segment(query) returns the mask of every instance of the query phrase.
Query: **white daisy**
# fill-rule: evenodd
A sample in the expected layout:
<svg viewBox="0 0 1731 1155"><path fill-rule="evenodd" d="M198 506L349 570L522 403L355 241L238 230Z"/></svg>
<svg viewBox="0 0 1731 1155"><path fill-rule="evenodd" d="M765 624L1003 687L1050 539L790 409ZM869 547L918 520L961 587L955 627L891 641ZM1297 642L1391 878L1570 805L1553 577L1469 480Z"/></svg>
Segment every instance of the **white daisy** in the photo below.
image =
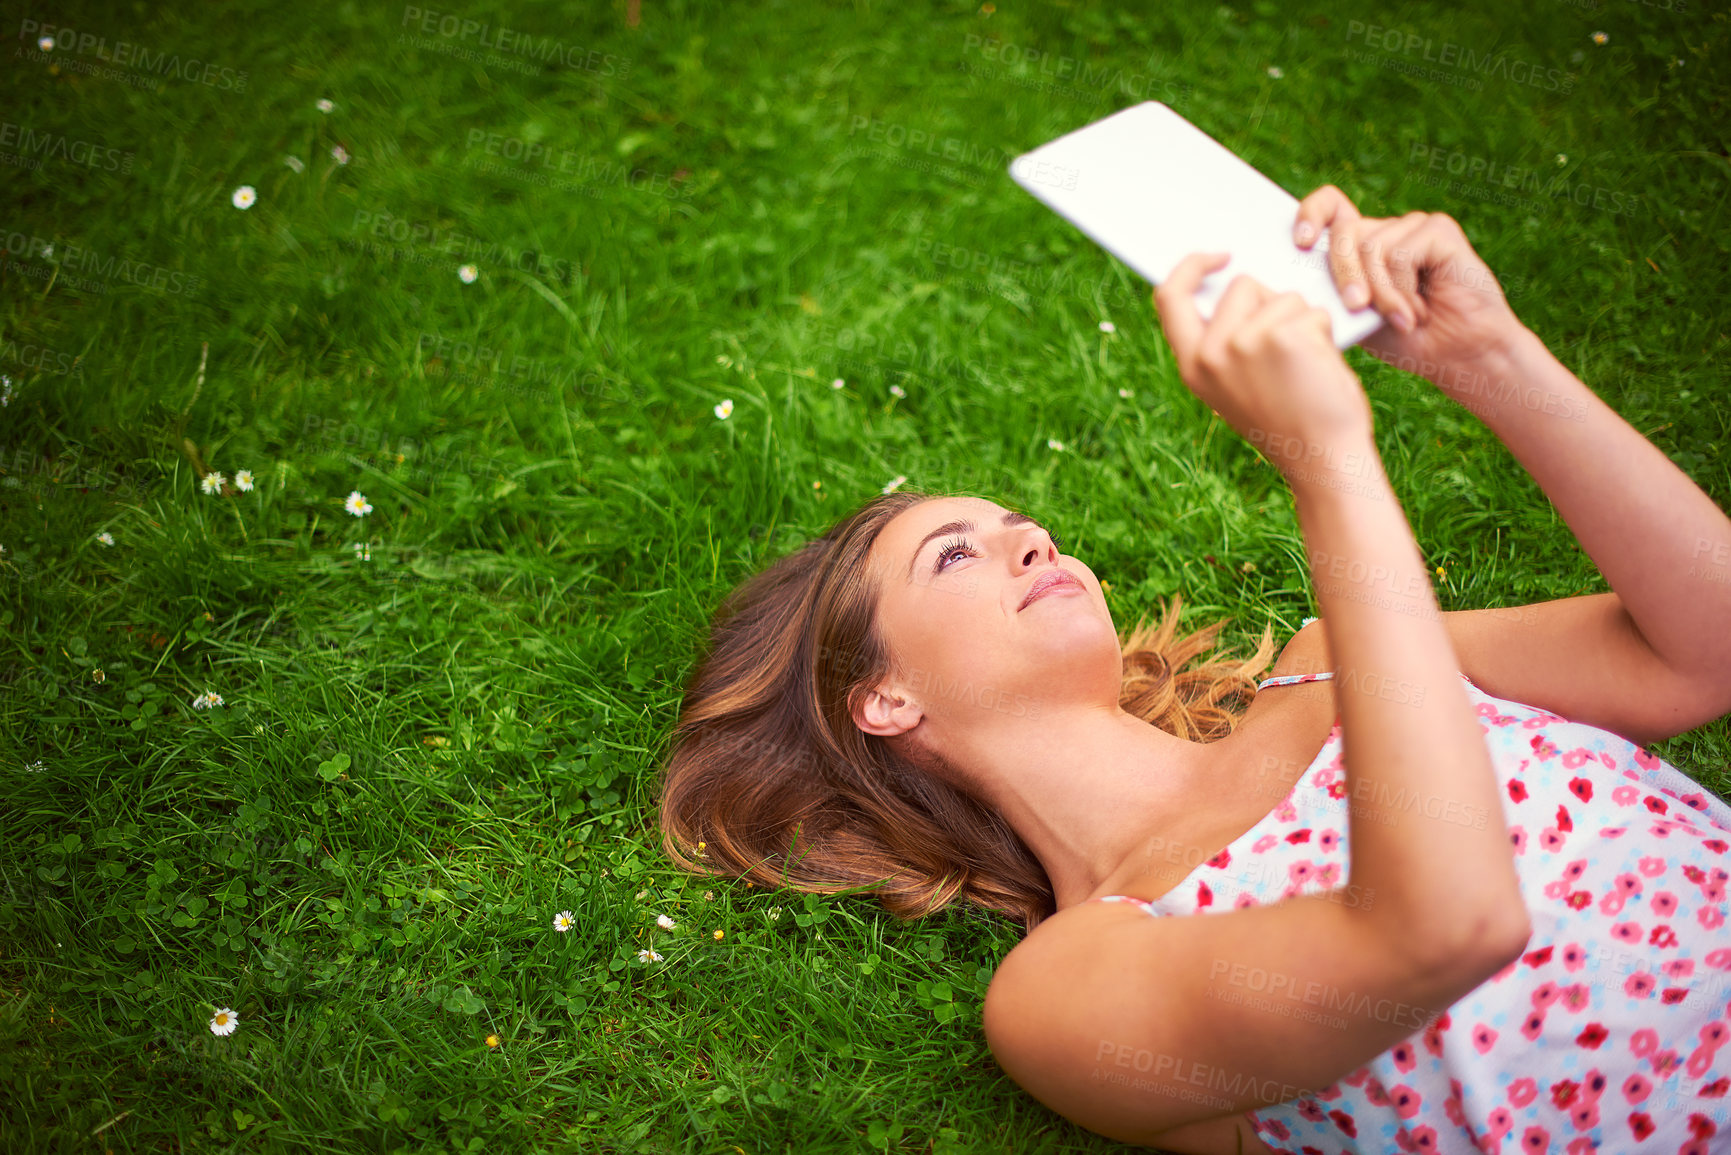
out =
<svg viewBox="0 0 1731 1155"><path fill-rule="evenodd" d="M233 1033L238 1023L238 1017L232 1009L222 1008L216 1011L210 1022L210 1028L213 1033L220 1036L225 1036Z"/></svg>
<svg viewBox="0 0 1731 1155"><path fill-rule="evenodd" d="M1560 167L1567 164L1567 158L1566 154L1560 153L1555 158L1556 162Z"/></svg>
<svg viewBox="0 0 1731 1155"><path fill-rule="evenodd" d="M105 545L111 546L115 543L111 533L104 531L97 535L96 540Z"/></svg>
<svg viewBox="0 0 1731 1155"><path fill-rule="evenodd" d="M832 389L841 390L845 385L845 380L838 377L832 381Z"/></svg>
<svg viewBox="0 0 1731 1155"><path fill-rule="evenodd" d="M1269 66L1266 73L1273 78L1278 79L1283 77L1283 71L1277 66Z"/></svg>
<svg viewBox="0 0 1731 1155"><path fill-rule="evenodd" d="M284 163L298 174L303 173L305 168L304 163L297 157L292 155L284 156Z"/></svg>
<svg viewBox="0 0 1731 1155"><path fill-rule="evenodd" d="M1063 443L1057 439L1050 437L1047 441L1048 448L1055 451L1063 451L1064 447Z"/></svg>
<svg viewBox="0 0 1731 1155"><path fill-rule="evenodd" d="M1596 31L1590 36L1595 44L1602 45L1608 41L1608 35L1602 31Z"/></svg>
<svg viewBox="0 0 1731 1155"><path fill-rule="evenodd" d="M255 203L257 196L255 189L251 186L241 186L234 191L231 199L234 207L245 210Z"/></svg>
<svg viewBox="0 0 1731 1155"><path fill-rule="evenodd" d="M675 922L669 915L663 914L658 916L657 923L662 929L671 930L677 926Z"/></svg>
<svg viewBox="0 0 1731 1155"><path fill-rule="evenodd" d="M639 961L650 962L657 962L662 961L662 956L651 949L638 950L637 955Z"/></svg>
<svg viewBox="0 0 1731 1155"><path fill-rule="evenodd" d="M0 406L4 406L8 405L13 394L13 383L10 376L0 375Z"/></svg>
<svg viewBox="0 0 1731 1155"><path fill-rule="evenodd" d="M1119 388L1118 393L1120 398L1128 399L1131 395L1131 391L1127 388Z"/></svg>
<svg viewBox="0 0 1731 1155"><path fill-rule="evenodd" d="M26 766L26 769L34 773L41 773L45 771L45 765L42 761L38 760Z"/></svg>
<svg viewBox="0 0 1731 1155"><path fill-rule="evenodd" d="M889 393L898 398L905 398L906 394L905 389L898 384L892 384L889 389Z"/></svg>
<svg viewBox="0 0 1731 1155"><path fill-rule="evenodd" d="M779 920L782 910L779 906L772 906L768 912L769 918L773 921Z"/></svg>
<svg viewBox="0 0 1731 1155"><path fill-rule="evenodd" d="M212 472L204 475L201 481L202 491L207 495L219 492L222 488L226 479L221 472Z"/></svg>
<svg viewBox="0 0 1731 1155"><path fill-rule="evenodd" d="M562 911L553 918L553 930L562 933L569 931L574 924L574 919L571 911Z"/></svg>
<svg viewBox="0 0 1731 1155"><path fill-rule="evenodd" d="M902 484L906 483L907 479L906 475L897 475L883 488L882 493L888 494L898 489Z"/></svg>
<svg viewBox="0 0 1731 1155"><path fill-rule="evenodd" d="M326 114L330 114L334 108L334 103L327 98L322 98L314 103L318 110Z"/></svg>
<svg viewBox="0 0 1731 1155"><path fill-rule="evenodd" d="M471 263L460 266L458 274L463 283L468 284L474 283L478 276L478 269L476 265Z"/></svg>
<svg viewBox="0 0 1731 1155"><path fill-rule="evenodd" d="M731 414L734 408L734 402L730 399L725 399L714 407L715 415L720 419L727 419Z"/></svg>
<svg viewBox="0 0 1731 1155"><path fill-rule="evenodd" d="M346 165L350 159L350 155L342 145L338 144L332 147L331 155L335 161L340 165Z"/></svg>
<svg viewBox="0 0 1731 1155"><path fill-rule="evenodd" d="M191 704L196 709L208 709L224 705L224 698L215 691L207 691L194 697Z"/></svg>
<svg viewBox="0 0 1731 1155"><path fill-rule="evenodd" d="M370 561L370 544L366 543L352 543L351 547L360 561Z"/></svg>
<svg viewBox="0 0 1731 1155"><path fill-rule="evenodd" d="M353 515L359 517L370 513L373 508L357 489L351 492L344 502L345 509Z"/></svg>
<svg viewBox="0 0 1731 1155"><path fill-rule="evenodd" d="M237 489L244 492L254 489L254 475L248 470L238 470L234 477L234 484Z"/></svg>
<svg viewBox="0 0 1731 1155"><path fill-rule="evenodd" d="M44 52L51 51L55 45L54 37L45 35L39 38L38 43L39 49Z"/></svg>
<svg viewBox="0 0 1731 1155"><path fill-rule="evenodd" d="M1115 326L1110 320L1104 320L1099 323L1099 328L1102 332L1110 334L1115 332Z"/></svg>

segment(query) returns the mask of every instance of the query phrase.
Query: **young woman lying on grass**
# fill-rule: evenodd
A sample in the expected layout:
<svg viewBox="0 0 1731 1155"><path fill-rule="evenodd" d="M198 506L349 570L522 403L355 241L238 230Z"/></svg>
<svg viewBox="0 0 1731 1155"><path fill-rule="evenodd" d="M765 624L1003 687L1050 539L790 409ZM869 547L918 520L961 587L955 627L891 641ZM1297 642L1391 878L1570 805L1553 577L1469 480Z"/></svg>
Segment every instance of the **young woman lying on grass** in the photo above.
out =
<svg viewBox="0 0 1731 1155"><path fill-rule="evenodd" d="M1363 387L1333 344L1326 312L1238 277L1205 323L1191 294L1226 258L1193 253L1154 295L1185 385L1280 467L1293 492L1322 616L1300 628L1253 691L1273 647L1267 631L1253 659L1183 670L1220 626L1173 641L1176 614L1120 640L1094 573L1030 518L979 498L897 493L878 498L732 592L715 619L710 651L688 688L662 791L665 850L686 869L823 893L871 884L893 914L916 917L961 897L1021 919L1030 933L999 965L982 1010L987 1041L1009 1077L1057 1113L1110 1138L1182 1152L1702 1152L1731 1144L1731 928L1725 924L1731 805L1641 747L1731 713L1731 521L1685 475L1570 373L1516 317L1454 219L1437 213L1367 220L1331 185L1301 202L1300 245L1330 229L1330 264L1350 306L1374 305L1390 323L1364 345L1478 411L1545 491L1616 592L1502 610L1439 613L1414 536L1381 468ZM1332 678L1332 694L1281 687ZM1219 702L1254 693L1241 717Z"/></svg>

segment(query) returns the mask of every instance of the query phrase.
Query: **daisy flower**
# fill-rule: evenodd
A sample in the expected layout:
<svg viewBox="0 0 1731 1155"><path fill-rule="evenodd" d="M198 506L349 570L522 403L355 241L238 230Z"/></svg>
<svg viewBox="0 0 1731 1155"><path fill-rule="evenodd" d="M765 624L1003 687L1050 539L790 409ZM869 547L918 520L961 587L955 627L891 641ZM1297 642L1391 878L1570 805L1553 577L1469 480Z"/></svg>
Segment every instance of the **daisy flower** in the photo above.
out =
<svg viewBox="0 0 1731 1155"><path fill-rule="evenodd" d="M234 484L237 489L244 492L254 489L254 475L248 470L238 470L234 477Z"/></svg>
<svg viewBox="0 0 1731 1155"><path fill-rule="evenodd" d="M1063 451L1064 447L1061 441L1057 439L1048 439L1047 444L1049 449L1056 451Z"/></svg>
<svg viewBox="0 0 1731 1155"><path fill-rule="evenodd" d="M298 174L303 173L305 168L304 162L295 156L289 155L284 157L284 163Z"/></svg>
<svg viewBox="0 0 1731 1155"><path fill-rule="evenodd" d="M5 375L0 375L0 406L8 405L13 393L13 384L11 378Z"/></svg>
<svg viewBox="0 0 1731 1155"><path fill-rule="evenodd" d="M212 472L204 475L200 482L202 490L206 495L220 492L226 479L221 472Z"/></svg>
<svg viewBox="0 0 1731 1155"><path fill-rule="evenodd" d="M845 380L838 377L832 381L832 389L841 390L845 385Z"/></svg>
<svg viewBox="0 0 1731 1155"><path fill-rule="evenodd" d="M734 408L734 402L730 399L725 399L713 408L716 416L721 419L725 419L729 418Z"/></svg>
<svg viewBox="0 0 1731 1155"><path fill-rule="evenodd" d="M336 162L340 165L346 165L350 159L350 155L342 145L338 144L331 149L331 155Z"/></svg>
<svg viewBox="0 0 1731 1155"><path fill-rule="evenodd" d="M334 103L327 98L321 98L314 103L317 109L323 113L330 114L334 108Z"/></svg>
<svg viewBox="0 0 1731 1155"><path fill-rule="evenodd" d="M555 931L562 933L569 931L574 924L574 919L571 911L562 911L554 917L552 926Z"/></svg>
<svg viewBox="0 0 1731 1155"><path fill-rule="evenodd" d="M100 533L96 536L96 540L104 545L111 546L115 543L111 533L105 531Z"/></svg>
<svg viewBox="0 0 1731 1155"><path fill-rule="evenodd" d="M1119 398L1128 399L1131 395L1131 391L1127 388L1120 388L1118 392Z"/></svg>
<svg viewBox="0 0 1731 1155"><path fill-rule="evenodd" d="M191 703L194 709L208 709L224 705L224 698L215 691L207 691L194 697Z"/></svg>
<svg viewBox="0 0 1731 1155"><path fill-rule="evenodd" d="M1269 66L1266 73L1273 78L1278 79L1283 77L1283 71L1277 66Z"/></svg>
<svg viewBox="0 0 1731 1155"><path fill-rule="evenodd" d="M250 208L257 198L255 189L251 186L242 185L234 191L231 199L234 207L244 210Z"/></svg>
<svg viewBox="0 0 1731 1155"><path fill-rule="evenodd" d="M649 962L657 962L662 961L662 956L651 949L642 949L637 952L638 961Z"/></svg>
<svg viewBox="0 0 1731 1155"><path fill-rule="evenodd" d="M106 676L104 670L98 668L92 670L92 675L93 681L99 684L106 682Z"/></svg>
<svg viewBox="0 0 1731 1155"><path fill-rule="evenodd" d="M892 384L889 389L889 393L898 398L905 398L906 394L905 389L898 384Z"/></svg>
<svg viewBox="0 0 1731 1155"><path fill-rule="evenodd" d="M1105 333L1110 334L1115 332L1115 326L1110 320L1104 320L1099 323L1099 329Z"/></svg>
<svg viewBox="0 0 1731 1155"><path fill-rule="evenodd" d="M351 547L360 561L370 561L370 543L351 543Z"/></svg>
<svg viewBox="0 0 1731 1155"><path fill-rule="evenodd" d="M882 493L887 494L893 492L908 480L905 475L897 475L883 488Z"/></svg>
<svg viewBox="0 0 1731 1155"><path fill-rule="evenodd" d="M1591 38L1595 44L1602 45L1608 41L1608 35L1602 31L1597 31L1592 34Z"/></svg>
<svg viewBox="0 0 1731 1155"><path fill-rule="evenodd" d="M1556 155L1556 163L1560 166L1566 165L1568 159L1566 154L1560 153Z"/></svg>
<svg viewBox="0 0 1731 1155"><path fill-rule="evenodd" d="M677 925L671 917L665 914L660 914L657 919L657 925L663 929L670 930L674 929Z"/></svg>
<svg viewBox="0 0 1731 1155"><path fill-rule="evenodd" d="M460 266L458 274L463 283L468 284L474 283L478 276L478 269L476 265L471 263Z"/></svg>
<svg viewBox="0 0 1731 1155"><path fill-rule="evenodd" d="M221 1036L232 1034L237 1025L238 1017L232 1009L222 1008L216 1011L209 1024L212 1033Z"/></svg>
<svg viewBox="0 0 1731 1155"><path fill-rule="evenodd" d="M344 502L345 509L353 515L359 517L370 513L373 508L360 492L357 490L350 493Z"/></svg>
<svg viewBox="0 0 1731 1155"><path fill-rule="evenodd" d="M39 38L38 43L39 49L44 52L51 51L55 45L54 37L45 35Z"/></svg>

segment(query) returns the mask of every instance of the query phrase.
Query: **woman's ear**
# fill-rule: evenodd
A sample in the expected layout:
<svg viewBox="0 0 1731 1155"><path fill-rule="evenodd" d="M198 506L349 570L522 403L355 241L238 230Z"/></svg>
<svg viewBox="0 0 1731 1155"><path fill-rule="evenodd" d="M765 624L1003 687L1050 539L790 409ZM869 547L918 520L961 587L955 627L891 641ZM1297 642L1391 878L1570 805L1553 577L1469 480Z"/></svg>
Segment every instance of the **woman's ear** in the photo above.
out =
<svg viewBox="0 0 1731 1155"><path fill-rule="evenodd" d="M923 711L918 705L902 695L889 693L886 689L866 689L858 695L850 712L856 726L863 732L887 738L897 736L917 726L923 716Z"/></svg>

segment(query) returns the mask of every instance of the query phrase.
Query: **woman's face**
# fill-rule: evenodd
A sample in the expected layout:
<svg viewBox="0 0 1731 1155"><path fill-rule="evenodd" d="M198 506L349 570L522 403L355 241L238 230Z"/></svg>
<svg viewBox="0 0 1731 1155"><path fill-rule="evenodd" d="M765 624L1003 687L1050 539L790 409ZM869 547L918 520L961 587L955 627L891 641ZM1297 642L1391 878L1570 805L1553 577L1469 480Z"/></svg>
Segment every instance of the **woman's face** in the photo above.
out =
<svg viewBox="0 0 1731 1155"><path fill-rule="evenodd" d="M1060 553L1047 530L1031 518L979 497L935 498L906 509L890 521L874 543L870 557L879 583L878 624L892 657L889 693L911 699L937 731L1051 712L1062 703L1085 702L1116 709L1122 674L1121 648L1100 585L1090 569L1074 557ZM1071 578L1026 601L1036 584L1056 573Z"/></svg>

